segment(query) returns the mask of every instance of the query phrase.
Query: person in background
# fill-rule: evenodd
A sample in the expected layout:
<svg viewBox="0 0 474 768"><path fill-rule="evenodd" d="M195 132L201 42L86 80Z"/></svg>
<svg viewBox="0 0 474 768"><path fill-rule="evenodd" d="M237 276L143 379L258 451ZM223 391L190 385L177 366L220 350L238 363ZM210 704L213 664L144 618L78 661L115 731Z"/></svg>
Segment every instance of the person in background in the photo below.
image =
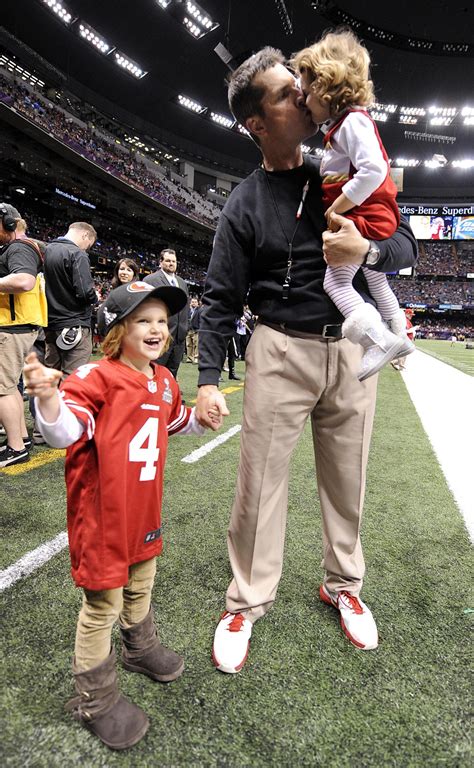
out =
<svg viewBox="0 0 474 768"><path fill-rule="evenodd" d="M88 253L97 238L96 230L87 222L76 222L70 225L67 234L49 243L46 248L44 270L48 308L48 327L46 331L46 347L45 364L49 367L62 370L65 375L69 375L81 365L88 363L92 352L92 308L97 299Z"/></svg>
<svg viewBox="0 0 474 768"><path fill-rule="evenodd" d="M6 203L0 203L0 423L5 427L6 443L0 450L0 468L6 467L29 461L32 442L26 428L23 399L18 389L25 358L35 342L40 328L47 324L47 308L42 277L42 254L36 242L28 240L20 230L20 238L15 233L22 218L17 209Z"/></svg>
<svg viewBox="0 0 474 768"><path fill-rule="evenodd" d="M119 260L115 265L111 285L112 289L117 287L120 285L128 283L134 280L138 280L140 271L137 263L133 259L127 258Z"/></svg>
<svg viewBox="0 0 474 768"><path fill-rule="evenodd" d="M186 338L187 363L197 364L198 360L198 340L199 324L200 306L199 299L193 296L190 301L189 314L189 329Z"/></svg>
<svg viewBox="0 0 474 768"><path fill-rule="evenodd" d="M187 304L179 313L169 318L169 329L172 341L168 350L157 362L169 369L175 378L177 378L178 370L184 354L186 338L189 326L189 309ZM145 282L156 287L163 285L170 285L178 287L185 292L189 299L189 294L187 282L176 274L177 266L176 251L167 247L160 252L160 269L144 278Z"/></svg>

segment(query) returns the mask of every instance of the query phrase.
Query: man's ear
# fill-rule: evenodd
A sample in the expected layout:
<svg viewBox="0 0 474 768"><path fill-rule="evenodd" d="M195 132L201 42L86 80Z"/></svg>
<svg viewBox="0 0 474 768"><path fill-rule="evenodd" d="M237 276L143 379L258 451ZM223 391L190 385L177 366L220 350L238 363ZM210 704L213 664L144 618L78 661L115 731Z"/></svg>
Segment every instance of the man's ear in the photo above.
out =
<svg viewBox="0 0 474 768"><path fill-rule="evenodd" d="M259 138L265 131L265 127L262 119L258 114L247 119L245 123L245 126L250 133L255 135Z"/></svg>

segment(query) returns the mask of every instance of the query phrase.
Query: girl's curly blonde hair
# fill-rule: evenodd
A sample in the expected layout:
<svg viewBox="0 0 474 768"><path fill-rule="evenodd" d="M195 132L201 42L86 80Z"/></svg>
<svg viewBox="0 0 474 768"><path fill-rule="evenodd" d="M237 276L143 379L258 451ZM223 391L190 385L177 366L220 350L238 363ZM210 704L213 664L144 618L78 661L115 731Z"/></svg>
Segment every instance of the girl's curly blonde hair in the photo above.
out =
<svg viewBox="0 0 474 768"><path fill-rule="evenodd" d="M337 117L351 106L369 106L374 100L373 84L369 75L370 57L368 51L359 41L352 31L347 29L340 29L333 32L327 32L320 41L296 53L290 63L298 72L307 74L311 82L311 89L316 96L329 105L331 117Z"/></svg>

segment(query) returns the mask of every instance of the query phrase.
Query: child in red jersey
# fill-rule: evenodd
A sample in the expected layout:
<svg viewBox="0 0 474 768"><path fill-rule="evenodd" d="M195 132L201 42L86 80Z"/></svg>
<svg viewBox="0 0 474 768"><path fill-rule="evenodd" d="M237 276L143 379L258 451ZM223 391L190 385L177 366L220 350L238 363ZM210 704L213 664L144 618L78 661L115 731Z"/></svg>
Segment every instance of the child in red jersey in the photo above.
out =
<svg viewBox="0 0 474 768"><path fill-rule="evenodd" d="M60 396L56 387L62 373L42 367L34 354L29 356L23 373L30 392L35 395L38 425L47 442L54 447L67 447L66 468L68 533L73 580L85 591L77 627L73 669L78 696L69 703L67 708L110 748L123 750L139 741L149 728L146 713L119 694L111 636L113 623L119 620L123 644L122 660L125 668L166 683L177 678L185 668L182 657L161 645L154 626L151 599L157 556L162 551L161 520L162 485L169 434L203 434L204 430L196 421L193 409L183 406L178 385L167 369L153 363L169 345L168 317L184 308L187 298L181 289L167 285L157 288L142 282L133 282L114 289L98 312L98 322L105 358L80 367L62 383ZM209 411L214 424L220 423L219 411Z"/></svg>
<svg viewBox="0 0 474 768"><path fill-rule="evenodd" d="M327 34L318 42L295 55L293 63L300 74L303 93L315 124L327 123L324 141L324 154L321 164L323 198L329 227L333 213L343 214L352 219L363 236L372 241L390 237L399 225L399 213L396 201L396 187L390 176L388 158L375 123L365 109L373 101L373 85L369 77L370 55L349 29ZM360 265L346 265L334 268L327 266L324 288L345 318L343 333L352 343L360 343L365 350L359 375L360 380L366 379L395 357L408 354L415 349L405 334L405 318L384 274L362 266L370 293L377 305L377 311L370 303L365 303L351 283ZM371 241L366 263L369 267L377 264L377 244Z"/></svg>

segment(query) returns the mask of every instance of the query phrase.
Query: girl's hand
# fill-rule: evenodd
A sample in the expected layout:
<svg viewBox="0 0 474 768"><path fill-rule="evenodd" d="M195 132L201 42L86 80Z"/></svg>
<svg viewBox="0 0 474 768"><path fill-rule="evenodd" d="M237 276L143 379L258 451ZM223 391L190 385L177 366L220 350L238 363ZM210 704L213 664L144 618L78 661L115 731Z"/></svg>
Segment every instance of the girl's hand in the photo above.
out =
<svg viewBox="0 0 474 768"><path fill-rule="evenodd" d="M27 388L29 395L38 397L41 400L47 400L56 396L57 387L62 378L62 372L57 370L48 368L40 363L35 352L31 352L25 359L25 365L23 371L24 382Z"/></svg>

